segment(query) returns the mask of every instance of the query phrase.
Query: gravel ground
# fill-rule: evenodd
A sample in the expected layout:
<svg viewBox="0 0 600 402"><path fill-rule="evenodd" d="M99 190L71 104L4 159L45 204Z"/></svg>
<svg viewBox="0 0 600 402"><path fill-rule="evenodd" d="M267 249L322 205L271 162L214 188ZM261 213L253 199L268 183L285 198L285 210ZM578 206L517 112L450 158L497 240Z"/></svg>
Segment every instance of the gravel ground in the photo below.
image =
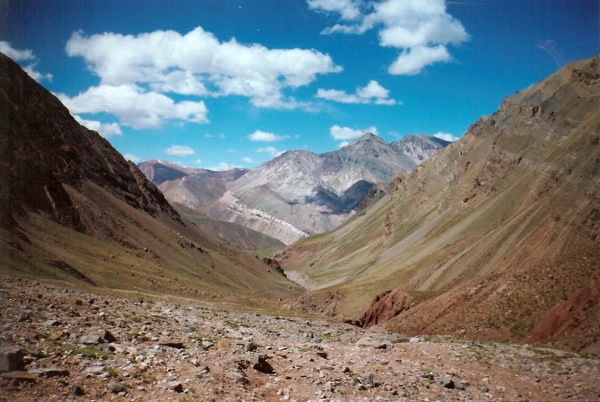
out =
<svg viewBox="0 0 600 402"><path fill-rule="evenodd" d="M600 358L534 346L476 342L437 336L410 337L373 330L369 331L350 325L314 317L276 316L236 311L221 305L198 304L184 299L177 304L149 297L138 301L84 293L34 281L3 277L0 287L0 368L5 371L0 382L0 401L281 401L393 401L398 400L443 401L551 401L600 399Z"/></svg>

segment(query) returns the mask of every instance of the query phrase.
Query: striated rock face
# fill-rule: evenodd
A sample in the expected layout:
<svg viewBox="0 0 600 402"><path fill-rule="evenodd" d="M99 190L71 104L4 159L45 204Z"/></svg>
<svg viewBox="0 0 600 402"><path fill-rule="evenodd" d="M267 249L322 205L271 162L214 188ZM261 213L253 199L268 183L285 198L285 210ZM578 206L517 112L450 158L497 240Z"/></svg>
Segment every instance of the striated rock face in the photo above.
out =
<svg viewBox="0 0 600 402"><path fill-rule="evenodd" d="M249 172L243 171L211 172L199 169L192 171L166 162L150 161L139 165L149 178L159 185L168 200L197 210L219 220L234 222L261 232L289 244L309 235L331 230L354 214L359 204L374 185L386 182L397 172L410 170L449 143L426 135L406 136L403 140L388 144L381 137L368 133L337 151L321 154L316 154L303 150L289 151Z"/></svg>
<svg viewBox="0 0 600 402"><path fill-rule="evenodd" d="M396 148L405 155L411 158L415 163L417 165L423 162L431 157L442 148L443 148L450 144L449 142L442 139L424 134L420 134L416 135L406 135L402 140L391 143L392 147Z"/></svg>
<svg viewBox="0 0 600 402"><path fill-rule="evenodd" d="M369 309L365 313L361 319L363 328L368 328L380 324L393 318L404 311L408 310L411 306L413 302L413 298L407 293L399 289L392 289L394 290L384 292L376 296L375 300Z"/></svg>
<svg viewBox="0 0 600 402"><path fill-rule="evenodd" d="M279 240L285 244L290 244L300 238L308 237L308 234L298 229L291 224L275 217L259 209L254 208L250 208L229 192L226 192L211 209L209 215L216 216L221 220L237 223L246 227L265 234Z"/></svg>
<svg viewBox="0 0 600 402"><path fill-rule="evenodd" d="M28 76L17 64L4 55L0 53L0 118L2 122L0 140L0 222L5 227L13 224L12 213L23 214L27 211L43 212L54 220L84 233L89 229L69 193L69 187L78 191L85 183L91 183L109 191L112 195L153 216L163 213L179 220L178 214L173 210L157 187L144 176L133 163L127 161L102 137L77 123L58 99Z"/></svg>

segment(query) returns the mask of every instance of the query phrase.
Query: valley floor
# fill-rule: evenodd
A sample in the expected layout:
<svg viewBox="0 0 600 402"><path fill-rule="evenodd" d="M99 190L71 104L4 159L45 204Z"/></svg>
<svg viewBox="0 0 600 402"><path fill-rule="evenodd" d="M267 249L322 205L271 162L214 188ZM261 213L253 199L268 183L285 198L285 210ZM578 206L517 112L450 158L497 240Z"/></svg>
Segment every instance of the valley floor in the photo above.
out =
<svg viewBox="0 0 600 402"><path fill-rule="evenodd" d="M1 364L21 372L3 373L0 382L0 401L75 401L79 400L116 401L321 401L394 400L523 401L596 400L600 399L600 358L531 346L462 341L446 337L423 337L409 339L400 335L372 331L320 318L270 316L252 312L237 312L218 305L194 304L188 300L170 301L151 299L135 300L88 294L30 280L4 277L0 283Z"/></svg>

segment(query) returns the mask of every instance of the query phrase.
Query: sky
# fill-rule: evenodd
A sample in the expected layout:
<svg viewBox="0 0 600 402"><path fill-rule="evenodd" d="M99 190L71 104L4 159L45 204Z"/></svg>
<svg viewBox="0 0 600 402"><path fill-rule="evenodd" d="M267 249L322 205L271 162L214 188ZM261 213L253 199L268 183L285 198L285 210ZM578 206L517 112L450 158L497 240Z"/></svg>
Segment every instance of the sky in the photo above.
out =
<svg viewBox="0 0 600 402"><path fill-rule="evenodd" d="M169 160L183 166L221 170L237 167L253 168L288 150L303 149L317 153L337 150L369 130L389 142L401 139L404 135L425 133L449 140L458 140L479 117L495 112L504 98L537 82L569 62L594 56L600 49L600 0L371 0L0 0L0 50L21 65L29 74L58 97L81 124L97 131L128 159L137 162L153 159Z"/></svg>

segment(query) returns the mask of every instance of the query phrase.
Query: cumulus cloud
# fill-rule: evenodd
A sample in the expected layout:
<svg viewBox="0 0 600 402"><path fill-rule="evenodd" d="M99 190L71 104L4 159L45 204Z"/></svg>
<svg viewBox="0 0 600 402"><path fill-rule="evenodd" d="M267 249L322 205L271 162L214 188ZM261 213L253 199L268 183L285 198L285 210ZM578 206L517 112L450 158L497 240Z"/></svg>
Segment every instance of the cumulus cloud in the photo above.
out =
<svg viewBox="0 0 600 402"><path fill-rule="evenodd" d="M163 94L151 91L147 91L136 85L131 84L113 85L103 84L92 88L71 98L64 94L57 94L58 98L63 102L72 113L100 113L104 112L112 114L118 117L122 124L136 128L155 128L160 127L164 119L180 120L189 122L202 123L208 123L207 115L208 111L203 101L184 101L176 102Z"/></svg>
<svg viewBox="0 0 600 402"><path fill-rule="evenodd" d="M425 66L438 62L446 62L452 59L446 47L440 45L435 47L420 46L404 50L394 63L389 67L388 71L394 75L412 75L419 74Z"/></svg>
<svg viewBox="0 0 600 402"><path fill-rule="evenodd" d="M125 153L127 154L123 154L123 157L127 160L131 161L135 163L137 163L141 161L141 159L135 155L130 153Z"/></svg>
<svg viewBox="0 0 600 402"><path fill-rule="evenodd" d="M184 95L213 96L241 95L249 98L254 106L267 108L301 108L303 104L285 96L283 91L287 88L295 88L307 85L314 81L317 75L340 72L342 68L335 65L331 57L315 50L299 49L270 49L258 44L240 44L234 39L224 42L219 41L213 34L198 27L184 35L171 30L129 35L106 33L87 36L80 32L73 33L66 46L67 55L83 57L91 71L101 78L101 85L117 87L125 85L147 86L154 91L175 93Z"/></svg>
<svg viewBox="0 0 600 402"><path fill-rule="evenodd" d="M389 93L390 91L381 86L377 81L371 80L368 85L362 88L358 88L354 94L349 94L343 91L318 89L316 97L341 103L360 104L369 104L374 103L380 105L393 105L397 103L394 99L389 99Z"/></svg>
<svg viewBox="0 0 600 402"><path fill-rule="evenodd" d="M116 123L103 123L99 121L91 120L84 119L77 115L74 115L74 117L77 122L91 130L98 132L102 137L107 138L116 135L123 135L120 126Z"/></svg>
<svg viewBox="0 0 600 402"><path fill-rule="evenodd" d="M434 134L433 135L433 136L441 139L446 141L453 142L459 139L459 137L457 137L449 133L439 132Z"/></svg>
<svg viewBox="0 0 600 402"><path fill-rule="evenodd" d="M256 150L257 153L266 153L270 155L272 157L276 157L284 153L286 151L281 151L273 147L269 146L267 147L262 147Z"/></svg>
<svg viewBox="0 0 600 402"><path fill-rule="evenodd" d="M372 127L362 130L358 129L354 129L347 127L342 127L335 125L330 128L330 136L336 140L342 140L344 141L356 139L366 133L372 133L378 135L376 127Z"/></svg>
<svg viewBox="0 0 600 402"><path fill-rule="evenodd" d="M22 64L22 62L28 62L30 63L22 67L23 69L30 77L39 82L43 80L51 81L53 77L52 74L43 74L35 70L35 67L37 63L37 59L33 54L32 50L27 49L21 50L13 48L9 42L4 41L0 41L0 51L17 63Z"/></svg>
<svg viewBox="0 0 600 402"><path fill-rule="evenodd" d="M345 34L362 34L371 29L377 29L381 46L395 48L401 50L400 55L388 69L389 73L395 75L407 75L418 74L426 66L439 62L446 62L452 59L447 49L447 45L458 45L468 40L469 36L460 22L446 12L445 0L382 0L374 2L339 0L347 4L351 3L358 9L362 8L360 16L345 24L337 24L322 31L322 34L340 33ZM342 13L342 8L329 7L325 4L321 6L317 3L311 8L325 12L332 12L340 14L340 20L347 20ZM324 4L330 2L323 0Z"/></svg>
<svg viewBox="0 0 600 402"><path fill-rule="evenodd" d="M285 136L277 135L272 133L266 132L260 130L256 130L255 132L247 136L247 138L251 141L269 142L273 142L283 140L291 137L286 135Z"/></svg>
<svg viewBox="0 0 600 402"><path fill-rule="evenodd" d="M169 155L173 155L183 157L187 156L192 155L195 153L193 149L189 146L183 145L173 145L167 149L166 148L165 153Z"/></svg>

